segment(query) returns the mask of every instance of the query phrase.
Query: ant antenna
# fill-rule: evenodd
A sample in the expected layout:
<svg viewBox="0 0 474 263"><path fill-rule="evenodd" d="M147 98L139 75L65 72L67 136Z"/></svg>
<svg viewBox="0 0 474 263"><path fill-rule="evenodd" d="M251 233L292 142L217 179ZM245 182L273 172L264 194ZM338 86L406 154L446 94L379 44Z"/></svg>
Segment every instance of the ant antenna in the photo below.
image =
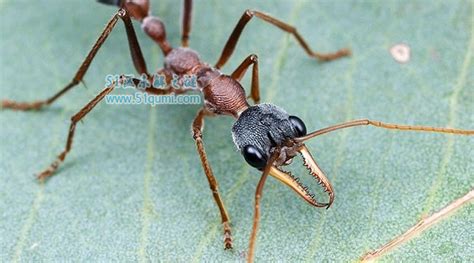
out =
<svg viewBox="0 0 474 263"><path fill-rule="evenodd" d="M433 132L438 133L442 133L464 135L474 135L474 130L466 130L447 128L442 128L427 126L416 126L396 124L384 123L379 121L375 121L366 119L356 120L342 123L324 128L313 132L305 136L300 137L295 139L296 142L302 142L317 136L321 135L338 130L358 126L363 126L370 125L381 128L388 129L408 131Z"/></svg>

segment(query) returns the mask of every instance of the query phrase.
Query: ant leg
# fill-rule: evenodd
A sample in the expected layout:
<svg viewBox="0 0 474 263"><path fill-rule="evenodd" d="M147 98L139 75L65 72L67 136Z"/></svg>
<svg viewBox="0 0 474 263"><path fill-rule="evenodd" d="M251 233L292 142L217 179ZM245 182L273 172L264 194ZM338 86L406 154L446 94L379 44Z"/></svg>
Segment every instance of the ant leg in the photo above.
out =
<svg viewBox="0 0 474 263"><path fill-rule="evenodd" d="M58 156L56 160L45 170L38 175L36 179L43 180L51 176L52 176L59 166L64 160L69 151L71 150L76 124L79 121L89 113L102 99L114 89L115 83L110 86L106 88L102 91L93 99L88 103L77 113L71 117L71 122L70 126L67 140L65 148Z"/></svg>
<svg viewBox="0 0 474 263"><path fill-rule="evenodd" d="M223 226L224 230L224 243L225 249L232 249L232 239L230 223L230 219L218 190L218 185L216 180L214 176L210 165L207 158L202 139L202 132L204 124L204 117L211 114L206 109L201 109L194 120L192 125L193 135L196 145L202 164L205 173L209 183L213 196L218 207L220 211Z"/></svg>
<svg viewBox="0 0 474 263"><path fill-rule="evenodd" d="M1 100L1 107L16 110L38 110L45 105L49 105L83 80L83 78L96 54L112 31L117 22L118 18L122 18L126 29L128 41L133 62L137 71L141 74L146 74L148 75L145 62L134 30L129 16L125 9L119 9L109 21L85 59L80 66L72 80L66 86L53 96L45 100L30 102L19 102L7 100Z"/></svg>
<svg viewBox="0 0 474 263"><path fill-rule="evenodd" d="M182 35L181 42L183 47L188 47L189 45L189 35L191 30L192 10L192 0L184 0L182 27Z"/></svg>
<svg viewBox="0 0 474 263"><path fill-rule="evenodd" d="M114 83L102 91L92 100L77 113L71 117L71 122L70 126L66 145L64 150L60 153L55 161L46 169L37 176L38 180L43 180L53 175L53 174L58 168L60 164L64 161L66 156L72 148L72 144L75 130L77 122L83 119L100 101L114 89L116 83ZM143 91L153 95L164 95L173 93L177 93L177 91L173 88L167 89L160 89L149 87L143 90ZM137 86L140 81L139 79L132 79ZM181 90L183 91L178 91L178 93L184 93L189 90Z"/></svg>
<svg viewBox="0 0 474 263"><path fill-rule="evenodd" d="M252 65L252 73L251 88L251 92L250 96L253 100L255 104L258 104L260 100L259 83L258 57L257 55L253 54L251 54L245 59L231 75L232 78L238 81L240 81L245 74L249 66Z"/></svg>
<svg viewBox="0 0 474 263"><path fill-rule="evenodd" d="M126 30L127 38L131 55L132 60L135 68L140 75L144 74L149 76L146 66L146 63L144 58L134 29L132 24L131 19L128 13L125 9L119 9L118 13L123 22Z"/></svg>
<svg viewBox="0 0 474 263"><path fill-rule="evenodd" d="M173 49L169 43L166 39L166 32L165 27L162 21L157 17L151 16L150 9L150 5L149 0L98 0L98 2L109 5L117 6L127 11L130 17L142 23L141 27L144 32L157 43L165 56L173 50ZM131 26L130 29L134 29Z"/></svg>
<svg viewBox="0 0 474 263"><path fill-rule="evenodd" d="M302 137L296 138L295 141L302 142L317 136L327 133L346 128L358 126L363 126L370 125L381 128L408 131L432 132L439 133L444 133L462 135L474 135L474 130L466 130L446 128L442 128L426 126L416 126L396 124L384 123L379 121L375 121L366 119L356 120L342 123L318 130L307 135Z"/></svg>
<svg viewBox="0 0 474 263"><path fill-rule="evenodd" d="M275 161L279 155L279 150L277 149L272 155L269 160L263 172L260 180L257 186L255 196L254 216L253 221L253 225L249 245L247 262L253 262L254 257L255 245L257 234L259 222L260 214L260 201L263 195L263 190L266 179L268 176L270 169Z"/></svg>
<svg viewBox="0 0 474 263"><path fill-rule="evenodd" d="M282 30L292 34L310 57L313 57L321 61L328 61L336 59L345 56L349 56L351 53L349 49L341 49L333 53L326 53L326 54L314 52L309 46L303 38L298 32L297 29L290 25L266 14L258 11L252 10L246 10L240 19L230 36L215 67L219 69L225 64L232 54L240 36L243 30L246 25L254 16L279 28Z"/></svg>

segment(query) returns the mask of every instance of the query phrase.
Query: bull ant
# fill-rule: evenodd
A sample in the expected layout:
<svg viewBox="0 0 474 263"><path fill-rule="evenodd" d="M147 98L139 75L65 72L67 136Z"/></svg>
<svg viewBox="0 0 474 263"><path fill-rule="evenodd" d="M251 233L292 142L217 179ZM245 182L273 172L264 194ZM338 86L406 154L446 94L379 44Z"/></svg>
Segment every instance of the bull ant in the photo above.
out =
<svg viewBox="0 0 474 263"><path fill-rule="evenodd" d="M325 54L314 52L295 28L267 14L253 10L245 10L230 36L216 64L212 66L201 60L197 52L189 48L189 36L191 29L192 0L185 0L182 26L181 47L172 47L166 38L165 26L159 18L150 15L149 0L98 0L102 3L118 6L118 10L109 21L69 84L49 99L26 103L7 100L1 102L2 107L15 110L38 110L51 104L82 81L94 57L120 18L123 22L125 27L132 60L135 68L140 75L144 74L152 81L147 69L131 20L139 21L144 32L158 44L165 57L164 67L156 72L165 76L168 84L174 76L196 75L198 87L204 98L204 104L192 123L192 132L203 168L222 219L225 249L232 249L232 240L230 219L218 190L218 186L205 152L202 136L205 117L224 115L229 115L237 119L231 129L234 142L248 164L263 172L256 191L253 231L250 240L248 260L252 262L259 219L259 205L265 180L269 174L288 186L313 207L330 208L335 196L332 185L311 155L304 142L314 137L341 129L364 125L370 125L386 129L457 134L462 135L474 135L474 131L432 127L391 124L365 119L346 122L315 131L308 134L304 123L300 118L288 114L281 108L271 104L259 104L259 72L257 55L251 53L229 76L219 71L232 55L243 29L252 18L257 18L293 35L308 55L321 61L329 61L350 55L350 50L342 49L332 53ZM65 149L49 167L38 174L37 179L43 180L52 176L72 148L73 138L77 122L84 118L104 97L112 91L117 83L114 81L72 117ZM323 188L328 195L328 202L317 201L314 195L299 180L296 176L282 170L281 166L288 165L298 153L302 156L304 165L312 176ZM256 105L249 105L244 89L239 82L251 65L252 67L251 90L250 97ZM185 93L190 89L180 89L147 87L141 91L149 94L158 95Z"/></svg>

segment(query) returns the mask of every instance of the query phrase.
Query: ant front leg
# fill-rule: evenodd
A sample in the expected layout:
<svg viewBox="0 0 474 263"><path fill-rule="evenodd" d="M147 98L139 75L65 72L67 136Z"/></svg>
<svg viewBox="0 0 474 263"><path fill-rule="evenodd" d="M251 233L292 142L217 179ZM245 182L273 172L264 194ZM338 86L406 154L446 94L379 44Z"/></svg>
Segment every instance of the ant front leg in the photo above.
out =
<svg viewBox="0 0 474 263"><path fill-rule="evenodd" d="M38 110L44 106L52 104L54 101L81 82L96 54L112 31L119 18L121 18L125 26L130 50L131 56L135 67L138 73L148 75L145 61L142 54L130 17L125 9L119 9L109 21L99 37L96 41L74 76L70 83L69 83L57 93L51 97L45 100L30 102L19 102L8 100L1 100L1 107L16 110Z"/></svg>
<svg viewBox="0 0 474 263"><path fill-rule="evenodd" d="M254 10L246 10L237 24L230 36L227 42L215 67L219 69L225 64L232 54L243 30L249 21L254 17L256 17L277 27L284 31L289 33L293 35L302 47L310 57L313 57L321 61L329 61L340 58L340 57L349 56L351 53L349 49L341 49L333 53L322 53L314 52L309 46L303 38L298 32L297 29L290 25L264 13Z"/></svg>
<svg viewBox="0 0 474 263"><path fill-rule="evenodd" d="M279 156L280 150L279 148L276 148L265 167L260 180L257 186L255 194L254 212L253 225L252 230L249 242L249 246L247 258L247 262L251 263L254 261L255 245L257 237L257 233L260 220L260 202L262 198L263 194L263 189L271 167L278 156Z"/></svg>
<svg viewBox="0 0 474 263"><path fill-rule="evenodd" d="M197 150L199 154L204 171L209 183L213 196L218 207L220 211L223 226L224 230L224 245L225 249L232 249L232 239L230 223L230 218L226 210L223 202L218 190L218 185L216 180L214 176L210 165L207 158L202 139L202 132L204 125L204 117L212 114L205 109L201 109L194 120L192 125L193 137L196 143Z"/></svg>
<svg viewBox="0 0 474 263"><path fill-rule="evenodd" d="M252 73L251 88L251 92L250 96L253 100L255 104L258 104L260 100L259 83L259 77L258 60L258 56L254 54L251 54L245 59L231 75L232 78L238 81L240 81L245 74L248 68L252 65Z"/></svg>

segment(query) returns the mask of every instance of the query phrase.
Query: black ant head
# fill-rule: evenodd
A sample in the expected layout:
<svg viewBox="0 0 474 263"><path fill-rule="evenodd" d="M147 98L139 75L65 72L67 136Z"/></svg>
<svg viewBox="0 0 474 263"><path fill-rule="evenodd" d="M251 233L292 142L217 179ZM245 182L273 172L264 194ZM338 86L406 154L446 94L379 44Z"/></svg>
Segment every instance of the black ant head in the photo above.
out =
<svg viewBox="0 0 474 263"><path fill-rule="evenodd" d="M264 169L271 155L278 149L279 155L276 160L272 165L269 174L276 178L291 188L307 202L317 207L328 207L333 203L334 195L331 184L314 160L305 145L297 139L306 135L306 128L304 122L298 117L289 115L281 108L271 104L259 104L250 107L243 111L233 126L232 133L234 142L244 157L248 164L260 170ZM312 176L313 176L329 195L329 203L320 203L314 199L314 195L309 192L307 187L302 184L299 179L290 173L282 170L281 166L290 164L292 160L298 153L302 156L304 165Z"/></svg>

